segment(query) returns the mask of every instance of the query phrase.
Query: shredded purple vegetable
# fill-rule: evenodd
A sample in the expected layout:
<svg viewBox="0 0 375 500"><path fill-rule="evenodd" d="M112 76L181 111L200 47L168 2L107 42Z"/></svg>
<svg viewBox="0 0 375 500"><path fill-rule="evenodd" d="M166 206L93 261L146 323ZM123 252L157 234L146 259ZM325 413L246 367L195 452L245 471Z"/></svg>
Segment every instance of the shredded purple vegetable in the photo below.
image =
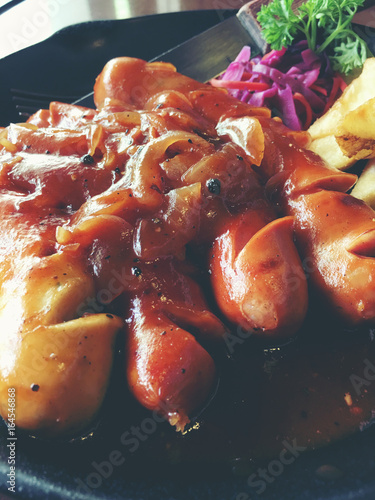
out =
<svg viewBox="0 0 375 500"><path fill-rule="evenodd" d="M258 56L251 59L251 47L245 46L220 78L221 81L232 81L261 82L269 85L269 89L257 91L229 89L229 93L235 97L254 106L265 106L271 109L276 115L281 117L286 126L294 130L306 129L309 125L309 117L316 118L322 115L338 96L345 85L341 78L334 74L328 59L324 54L319 56L307 47L307 41L301 41L285 49L270 52L263 57ZM335 84L334 79L341 79ZM332 96L333 90L337 95Z"/></svg>

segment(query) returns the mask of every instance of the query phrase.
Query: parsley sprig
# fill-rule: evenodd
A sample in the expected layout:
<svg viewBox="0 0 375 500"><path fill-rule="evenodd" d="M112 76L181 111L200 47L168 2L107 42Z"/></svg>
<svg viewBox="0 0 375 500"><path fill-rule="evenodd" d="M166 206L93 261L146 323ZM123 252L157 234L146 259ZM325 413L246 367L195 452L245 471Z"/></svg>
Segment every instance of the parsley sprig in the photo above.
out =
<svg viewBox="0 0 375 500"><path fill-rule="evenodd" d="M365 0L308 0L304 3L294 12L292 8L293 0L274 0L267 5L263 5L258 14L258 19L263 31L263 36L272 49L279 50L292 44L294 39L300 34L307 40L309 48L318 54L324 51L332 61L334 70L347 74L355 68L362 66L369 52L366 42L352 29L351 21L358 8L363 4Z"/></svg>

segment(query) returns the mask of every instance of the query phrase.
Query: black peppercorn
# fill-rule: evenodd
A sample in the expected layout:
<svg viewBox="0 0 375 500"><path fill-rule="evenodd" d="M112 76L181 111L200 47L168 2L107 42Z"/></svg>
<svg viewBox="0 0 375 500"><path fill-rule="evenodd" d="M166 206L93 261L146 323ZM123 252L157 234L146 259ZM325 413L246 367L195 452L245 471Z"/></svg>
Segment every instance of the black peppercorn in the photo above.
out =
<svg viewBox="0 0 375 500"><path fill-rule="evenodd" d="M219 179L209 179L206 184L209 192L216 195L219 195L221 190L221 184Z"/></svg>
<svg viewBox="0 0 375 500"><path fill-rule="evenodd" d="M87 165L93 164L95 161L93 157L89 154L85 154L85 155L81 157L81 162Z"/></svg>
<svg viewBox="0 0 375 500"><path fill-rule="evenodd" d="M137 277L139 277L142 273L141 269L138 267L134 266L133 268L132 266L132 274L136 276Z"/></svg>

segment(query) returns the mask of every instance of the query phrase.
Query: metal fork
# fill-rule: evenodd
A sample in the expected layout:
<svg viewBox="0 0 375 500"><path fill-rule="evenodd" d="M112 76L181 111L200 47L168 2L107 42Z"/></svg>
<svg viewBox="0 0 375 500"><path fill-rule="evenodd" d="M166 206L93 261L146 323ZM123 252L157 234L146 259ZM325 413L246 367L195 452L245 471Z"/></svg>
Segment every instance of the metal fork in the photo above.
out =
<svg viewBox="0 0 375 500"><path fill-rule="evenodd" d="M19 89L12 89L10 91L12 96L12 100L15 106L16 114L18 114L21 119L25 120L40 109L48 109L49 105L51 101L58 101L66 103L73 103L80 99L83 96L77 95L53 95L27 91Z"/></svg>

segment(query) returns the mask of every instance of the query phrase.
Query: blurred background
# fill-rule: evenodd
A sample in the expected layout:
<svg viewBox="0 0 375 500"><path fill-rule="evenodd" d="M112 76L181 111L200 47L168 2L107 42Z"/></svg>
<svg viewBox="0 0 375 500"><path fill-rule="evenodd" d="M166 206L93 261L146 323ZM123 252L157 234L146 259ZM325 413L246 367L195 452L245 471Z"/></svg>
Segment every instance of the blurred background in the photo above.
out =
<svg viewBox="0 0 375 500"><path fill-rule="evenodd" d="M0 0L0 58L34 44L45 39L60 29L72 24L95 20L118 19L125 19L161 13L195 10L204 10L213 9L221 10L238 9L247 1L243 0L23 0Z"/></svg>

